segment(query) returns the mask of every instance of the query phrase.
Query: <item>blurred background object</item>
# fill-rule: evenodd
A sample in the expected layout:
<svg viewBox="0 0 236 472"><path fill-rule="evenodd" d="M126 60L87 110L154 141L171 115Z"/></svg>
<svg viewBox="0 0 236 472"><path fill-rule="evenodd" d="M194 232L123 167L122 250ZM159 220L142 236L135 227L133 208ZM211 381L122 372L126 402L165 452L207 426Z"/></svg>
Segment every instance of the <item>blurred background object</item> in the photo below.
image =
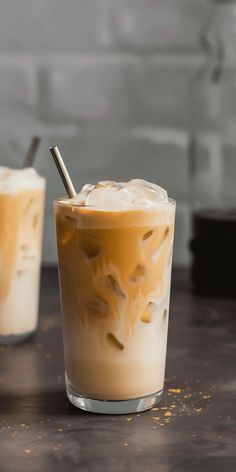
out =
<svg viewBox="0 0 236 472"><path fill-rule="evenodd" d="M206 56L206 60L204 64L199 70L190 85L189 109L190 125L189 158L190 193L193 216L193 238L191 246L193 256L192 275L194 286L197 292L214 295L236 296L235 268L236 264L236 109L236 0L225 1L215 0L201 31L200 37L202 46Z"/></svg>
<svg viewBox="0 0 236 472"><path fill-rule="evenodd" d="M46 217L43 260L45 264L56 263L55 241L52 211L52 199L64 195L64 190L55 169L48 148L57 144L63 153L77 189L86 182L94 182L100 179L125 179L140 177L159 183L168 190L170 196L178 200L177 211L174 263L184 265L189 263L188 243L190 236L188 193L188 130L187 93L189 82L203 58L198 41L198 32L207 14L209 4L207 0L95 0L20 0L0 1L0 163L11 166L20 166L32 136L38 134L43 140L35 166L47 179Z"/></svg>

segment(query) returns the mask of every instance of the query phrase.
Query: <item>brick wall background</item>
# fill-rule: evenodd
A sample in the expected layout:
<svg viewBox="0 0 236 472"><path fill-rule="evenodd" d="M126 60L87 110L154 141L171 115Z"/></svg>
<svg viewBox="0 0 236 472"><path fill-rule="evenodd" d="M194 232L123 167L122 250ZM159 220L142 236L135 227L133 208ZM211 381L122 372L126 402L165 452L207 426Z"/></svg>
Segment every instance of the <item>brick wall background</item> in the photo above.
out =
<svg viewBox="0 0 236 472"><path fill-rule="evenodd" d="M202 59L197 39L197 35L210 3L206 0L9 0L0 0L1 13L0 20L0 165L20 166L32 135L37 133L43 137L36 167L47 179L47 191L44 248L44 262L49 263L56 261L52 209L52 199L65 194L48 152L48 147L57 143L61 148L77 188L85 182L93 182L99 179L141 177L156 181L167 188L170 195L178 200L174 262L185 265L189 259L187 245L189 230L187 195L188 184L187 171L187 115L186 91L188 83Z"/></svg>

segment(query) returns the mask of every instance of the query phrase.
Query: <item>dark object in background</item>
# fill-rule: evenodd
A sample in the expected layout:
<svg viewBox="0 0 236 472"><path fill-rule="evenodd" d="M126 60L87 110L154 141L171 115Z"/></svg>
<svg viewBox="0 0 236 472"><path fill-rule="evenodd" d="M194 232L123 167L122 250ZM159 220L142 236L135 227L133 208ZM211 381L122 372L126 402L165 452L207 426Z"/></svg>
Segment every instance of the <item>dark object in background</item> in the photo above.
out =
<svg viewBox="0 0 236 472"><path fill-rule="evenodd" d="M190 243L190 247L193 255L192 272L192 280L195 292L207 295L214 296L236 297L236 209L231 211L219 210L204 210L193 213L193 229L194 237Z"/></svg>
<svg viewBox="0 0 236 472"><path fill-rule="evenodd" d="M236 39L236 0L225 1L215 0L212 4L212 9L205 23L200 35L201 44L206 56L206 60L197 73L190 85L189 104L189 170L191 211L192 217L192 241L190 245L193 257L192 272L192 278L194 289L197 293L215 296L225 296L236 297L236 186L235 182L236 174L236 96L235 92L236 74L236 51L235 47Z"/></svg>

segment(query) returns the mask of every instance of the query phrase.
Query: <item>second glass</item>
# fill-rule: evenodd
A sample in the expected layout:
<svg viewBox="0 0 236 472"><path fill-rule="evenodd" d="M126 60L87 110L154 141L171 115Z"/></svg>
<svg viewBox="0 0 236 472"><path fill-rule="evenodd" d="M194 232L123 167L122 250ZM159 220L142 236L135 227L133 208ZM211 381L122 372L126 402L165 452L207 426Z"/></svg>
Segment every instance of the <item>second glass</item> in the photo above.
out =
<svg viewBox="0 0 236 472"><path fill-rule="evenodd" d="M19 170L0 167L0 206L1 216L0 239L0 256L1 260L0 269L0 344L5 344L19 342L31 335L37 327L41 260L41 249L44 208L45 180L31 167Z"/></svg>
<svg viewBox="0 0 236 472"><path fill-rule="evenodd" d="M163 390L166 355L170 287L175 210L175 203L171 200L166 204L156 209L105 211L91 207L72 204L67 200L54 202L56 224L63 328L67 394L69 399L75 406L89 411L101 413L129 413L141 411L151 408L160 400Z"/></svg>

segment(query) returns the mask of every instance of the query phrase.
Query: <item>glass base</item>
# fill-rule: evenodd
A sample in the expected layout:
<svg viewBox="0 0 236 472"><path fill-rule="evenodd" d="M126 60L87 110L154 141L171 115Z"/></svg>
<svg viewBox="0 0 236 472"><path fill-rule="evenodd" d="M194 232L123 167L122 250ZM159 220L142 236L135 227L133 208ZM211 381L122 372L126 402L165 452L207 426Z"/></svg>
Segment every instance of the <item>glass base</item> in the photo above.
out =
<svg viewBox="0 0 236 472"><path fill-rule="evenodd" d="M35 330L29 332L17 335L11 334L13 335L0 335L0 345L4 345L20 343L24 341L26 339L34 334Z"/></svg>
<svg viewBox="0 0 236 472"><path fill-rule="evenodd" d="M103 414L128 414L141 412L150 409L160 402L163 392L163 390L153 394L140 398L128 400L113 401L107 400L97 400L84 397L80 395L76 395L72 393L67 389L67 395L70 402L76 407L89 412Z"/></svg>

